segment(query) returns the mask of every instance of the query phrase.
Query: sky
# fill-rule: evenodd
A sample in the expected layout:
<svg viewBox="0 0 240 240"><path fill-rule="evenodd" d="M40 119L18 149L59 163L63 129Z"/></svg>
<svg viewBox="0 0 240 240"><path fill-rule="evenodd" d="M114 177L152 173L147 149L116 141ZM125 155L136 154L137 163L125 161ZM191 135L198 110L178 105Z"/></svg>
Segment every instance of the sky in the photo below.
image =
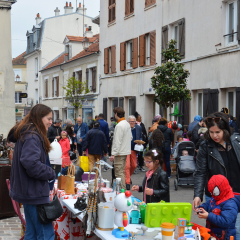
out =
<svg viewBox="0 0 240 240"><path fill-rule="evenodd" d="M11 21L12 28L11 26L12 36L12 57L14 58L26 51L27 41L26 34L27 30L31 30L36 23L36 14L40 13L41 20L51 17L56 16L54 11L57 6L60 11L60 15L64 14L64 7L66 3L66 0L17 0L17 2L12 5L11 16ZM93 17L99 16L100 6L100 0L84 0L85 9L87 7L86 15ZM74 7L73 11L77 10L76 9L76 0L67 0L72 2L72 6ZM83 0L77 0L78 5L81 2L83 5Z"/></svg>

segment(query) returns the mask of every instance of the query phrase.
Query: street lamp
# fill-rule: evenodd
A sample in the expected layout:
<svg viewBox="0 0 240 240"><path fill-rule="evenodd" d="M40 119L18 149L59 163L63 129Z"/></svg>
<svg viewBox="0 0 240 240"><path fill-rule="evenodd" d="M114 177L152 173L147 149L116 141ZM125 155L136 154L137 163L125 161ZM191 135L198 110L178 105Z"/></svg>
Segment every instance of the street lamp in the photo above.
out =
<svg viewBox="0 0 240 240"><path fill-rule="evenodd" d="M17 82L20 81L20 76L18 75L17 74L16 79Z"/></svg>

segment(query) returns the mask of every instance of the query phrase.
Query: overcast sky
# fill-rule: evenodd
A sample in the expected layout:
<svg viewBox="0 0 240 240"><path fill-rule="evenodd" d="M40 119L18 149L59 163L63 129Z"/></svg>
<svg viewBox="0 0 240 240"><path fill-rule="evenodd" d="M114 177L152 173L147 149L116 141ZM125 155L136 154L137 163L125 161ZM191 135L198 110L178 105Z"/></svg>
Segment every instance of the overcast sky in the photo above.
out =
<svg viewBox="0 0 240 240"><path fill-rule="evenodd" d="M27 30L31 30L33 26L36 22L35 18L37 13L39 13L42 20L49 17L55 16L54 10L55 10L57 6L60 11L60 15L64 13L64 7L66 3L66 0L18 0L12 7L11 15L12 15L12 57L15 58L26 50L27 42L26 34ZM86 13L88 16L95 17L99 14L100 8L100 0L84 0L84 4L87 9ZM76 0L71 0L73 8L74 6L74 12L76 9ZM78 3L83 3L83 0L77 0Z"/></svg>

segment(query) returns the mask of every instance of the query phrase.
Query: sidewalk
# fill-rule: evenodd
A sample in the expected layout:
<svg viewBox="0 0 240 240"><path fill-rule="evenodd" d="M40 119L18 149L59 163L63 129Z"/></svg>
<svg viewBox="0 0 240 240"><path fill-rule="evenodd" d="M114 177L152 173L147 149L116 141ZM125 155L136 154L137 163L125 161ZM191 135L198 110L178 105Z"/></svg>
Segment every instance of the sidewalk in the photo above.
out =
<svg viewBox="0 0 240 240"><path fill-rule="evenodd" d="M0 240L19 240L21 237L21 223L19 218L17 217L12 217L10 218L1 219L0 222Z"/></svg>

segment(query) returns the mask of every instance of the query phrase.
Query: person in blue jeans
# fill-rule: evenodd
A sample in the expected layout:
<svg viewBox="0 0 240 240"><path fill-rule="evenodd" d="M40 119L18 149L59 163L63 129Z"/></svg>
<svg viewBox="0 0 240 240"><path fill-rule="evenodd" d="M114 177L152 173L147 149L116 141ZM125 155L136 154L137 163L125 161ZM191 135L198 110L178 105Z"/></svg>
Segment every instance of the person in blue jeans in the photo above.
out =
<svg viewBox="0 0 240 240"><path fill-rule="evenodd" d="M54 171L51 167L48 156L50 149L50 143L47 137L47 131L52 123L52 109L42 104L37 104L32 108L27 116L19 123L14 126L10 131L8 135L8 141L16 143L14 149L10 180L10 190L9 194L12 199L23 204L25 216L26 224L25 240L31 240L35 239L40 240L54 240L55 236L54 228L52 223L47 224L43 224L39 221L37 211L36 205L49 203L50 199L49 198L50 191L53 187L53 184L56 176Z"/></svg>
<svg viewBox="0 0 240 240"><path fill-rule="evenodd" d="M165 142L165 149L163 151L164 158L165 160L165 164L167 169L167 173L169 178L171 177L170 158L171 152L171 144L174 140L174 135L172 131L172 129L168 128L168 122L166 118L161 118L159 121L159 126L156 128L161 130L164 136Z"/></svg>
<svg viewBox="0 0 240 240"><path fill-rule="evenodd" d="M79 155L80 156L82 156L83 148L82 150L83 146L83 142L87 133L89 130L88 126L85 122L84 124L83 121L81 117L78 117L77 119L77 123L74 127L74 133L76 134L77 148Z"/></svg>

